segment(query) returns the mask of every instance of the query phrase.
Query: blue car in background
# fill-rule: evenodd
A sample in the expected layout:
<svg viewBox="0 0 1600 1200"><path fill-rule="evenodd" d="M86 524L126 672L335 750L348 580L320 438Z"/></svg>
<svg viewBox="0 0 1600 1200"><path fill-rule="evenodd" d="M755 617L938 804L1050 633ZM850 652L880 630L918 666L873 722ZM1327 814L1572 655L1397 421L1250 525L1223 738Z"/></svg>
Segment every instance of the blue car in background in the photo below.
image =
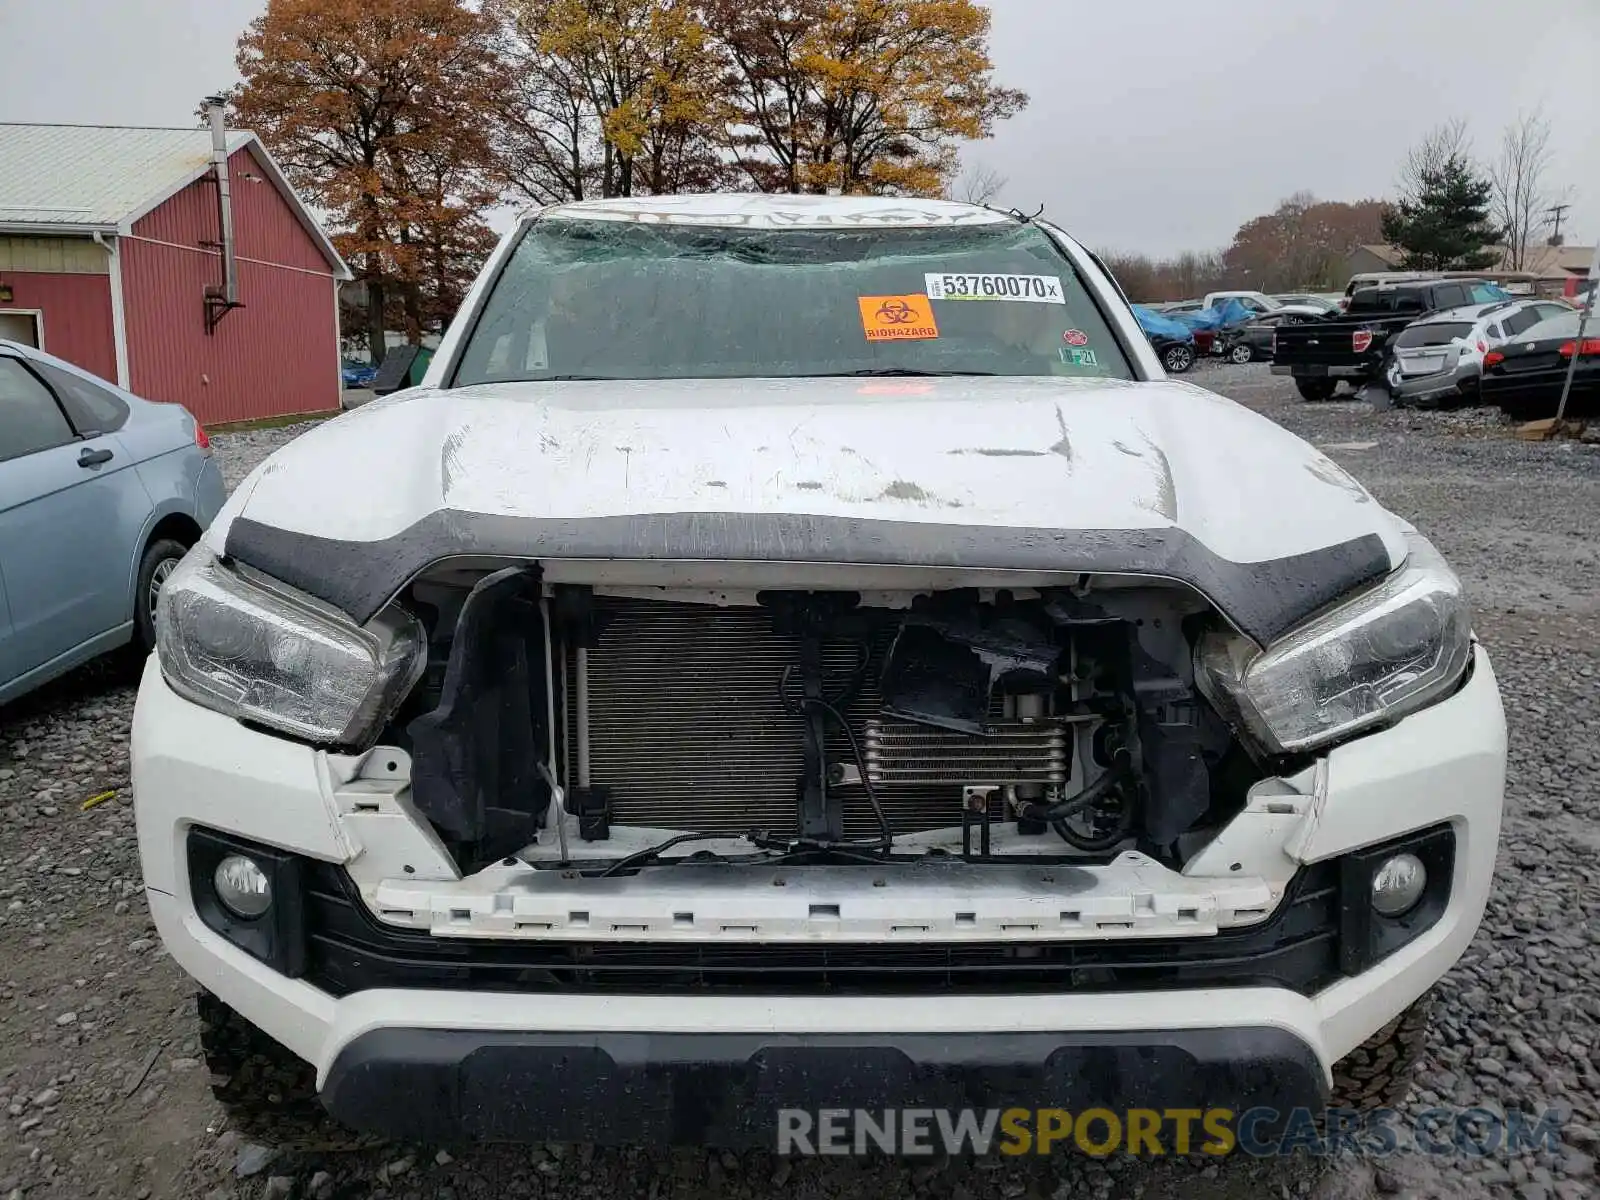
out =
<svg viewBox="0 0 1600 1200"><path fill-rule="evenodd" d="M347 360L341 366L341 380L344 387L348 389L369 387L377 375L378 368L371 364L352 362Z"/></svg>
<svg viewBox="0 0 1600 1200"><path fill-rule="evenodd" d="M221 507L226 491L203 427L181 406L146 402L52 356L26 346L0 340L0 705L87 660L132 642L146 653L155 645L155 600L164 581Z"/></svg>
<svg viewBox="0 0 1600 1200"><path fill-rule="evenodd" d="M1169 374L1183 374L1192 367L1196 359L1195 336L1189 328L1172 317L1141 305L1131 305L1134 315L1165 369Z"/></svg>

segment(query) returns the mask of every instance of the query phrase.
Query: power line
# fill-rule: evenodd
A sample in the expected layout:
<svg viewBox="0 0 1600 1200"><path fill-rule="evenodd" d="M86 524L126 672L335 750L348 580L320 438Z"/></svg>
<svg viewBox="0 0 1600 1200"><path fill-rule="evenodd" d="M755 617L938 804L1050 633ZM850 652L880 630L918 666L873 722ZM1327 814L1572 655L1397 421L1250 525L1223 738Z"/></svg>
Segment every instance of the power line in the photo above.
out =
<svg viewBox="0 0 1600 1200"><path fill-rule="evenodd" d="M1569 203L1559 203L1546 210L1547 214L1553 217L1554 223L1554 228L1549 241L1550 246L1559 246L1561 242L1561 225L1565 212L1573 206Z"/></svg>

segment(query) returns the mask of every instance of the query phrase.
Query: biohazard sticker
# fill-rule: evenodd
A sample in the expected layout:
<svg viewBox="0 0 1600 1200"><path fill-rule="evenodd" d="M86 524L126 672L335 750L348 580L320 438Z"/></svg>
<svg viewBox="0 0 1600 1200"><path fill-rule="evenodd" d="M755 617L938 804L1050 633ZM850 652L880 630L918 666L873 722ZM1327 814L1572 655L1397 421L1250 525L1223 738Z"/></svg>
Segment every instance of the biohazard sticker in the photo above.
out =
<svg viewBox="0 0 1600 1200"><path fill-rule="evenodd" d="M927 295L931 300L952 301L1016 301L1040 303L1066 304L1061 277L1008 274L942 274L928 273L925 278Z"/></svg>
<svg viewBox="0 0 1600 1200"><path fill-rule="evenodd" d="M899 296L864 296L858 298L863 327L867 341L924 340L938 339L939 332L928 295L903 295Z"/></svg>
<svg viewBox="0 0 1600 1200"><path fill-rule="evenodd" d="M1063 340L1068 346L1077 347L1087 346L1089 339L1086 333L1075 328L1064 331Z"/></svg>

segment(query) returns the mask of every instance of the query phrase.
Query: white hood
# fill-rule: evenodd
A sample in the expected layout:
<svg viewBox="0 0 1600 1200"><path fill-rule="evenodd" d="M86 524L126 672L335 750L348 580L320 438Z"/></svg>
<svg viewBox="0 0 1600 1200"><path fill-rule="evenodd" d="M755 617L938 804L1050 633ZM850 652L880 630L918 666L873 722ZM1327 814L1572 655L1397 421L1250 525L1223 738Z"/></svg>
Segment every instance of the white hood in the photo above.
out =
<svg viewBox="0 0 1600 1200"><path fill-rule="evenodd" d="M1381 538L1395 565L1403 559L1402 525L1337 464L1266 419L1204 389L1176 382L1133 383L1047 378L890 378L519 383L400 394L331 420L276 453L237 491L207 539L220 550L233 518L347 543L388 540L439 510L511 518L587 518L689 513L783 514L1000 528L1184 531L1220 558L1246 564L1307 553L1371 534Z"/></svg>

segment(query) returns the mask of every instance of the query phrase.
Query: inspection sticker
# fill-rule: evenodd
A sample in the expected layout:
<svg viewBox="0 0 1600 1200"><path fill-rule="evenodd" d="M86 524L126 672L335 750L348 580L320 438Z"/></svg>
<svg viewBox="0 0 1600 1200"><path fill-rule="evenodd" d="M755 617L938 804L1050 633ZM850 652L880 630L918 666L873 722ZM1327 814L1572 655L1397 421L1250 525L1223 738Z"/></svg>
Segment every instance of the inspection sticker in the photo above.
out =
<svg viewBox="0 0 1600 1200"><path fill-rule="evenodd" d="M927 296L933 300L998 300L1061 304L1066 303L1061 277L1009 274L926 274Z"/></svg>
<svg viewBox="0 0 1600 1200"><path fill-rule="evenodd" d="M868 341L912 340L930 340L939 338L939 330L928 297L924 295L903 295L899 296L863 296L858 298L863 327Z"/></svg>

